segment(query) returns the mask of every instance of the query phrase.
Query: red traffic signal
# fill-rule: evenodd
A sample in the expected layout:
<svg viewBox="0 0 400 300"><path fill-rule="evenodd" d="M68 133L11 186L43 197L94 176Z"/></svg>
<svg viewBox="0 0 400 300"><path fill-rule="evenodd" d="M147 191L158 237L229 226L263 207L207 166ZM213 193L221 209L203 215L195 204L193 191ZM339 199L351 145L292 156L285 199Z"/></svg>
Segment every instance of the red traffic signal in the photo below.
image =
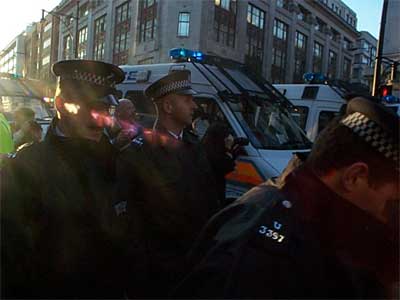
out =
<svg viewBox="0 0 400 300"><path fill-rule="evenodd" d="M380 97L384 97L388 96L392 94L392 85L381 85L379 88L379 95Z"/></svg>

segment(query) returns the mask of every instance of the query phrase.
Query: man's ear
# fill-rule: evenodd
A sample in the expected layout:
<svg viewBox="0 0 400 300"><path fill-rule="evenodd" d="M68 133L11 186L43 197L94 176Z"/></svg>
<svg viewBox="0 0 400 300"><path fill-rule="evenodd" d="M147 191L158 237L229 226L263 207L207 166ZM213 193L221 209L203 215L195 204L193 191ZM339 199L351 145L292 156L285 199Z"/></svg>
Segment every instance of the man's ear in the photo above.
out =
<svg viewBox="0 0 400 300"><path fill-rule="evenodd" d="M165 113L168 114L172 114L174 109L174 107L173 103L169 97L165 97L165 98L162 102L162 106Z"/></svg>
<svg viewBox="0 0 400 300"><path fill-rule="evenodd" d="M344 169L341 178L342 184L344 189L348 192L354 192L363 189L367 188L369 185L369 179L370 173L369 168L367 164L363 162L356 162L349 166Z"/></svg>

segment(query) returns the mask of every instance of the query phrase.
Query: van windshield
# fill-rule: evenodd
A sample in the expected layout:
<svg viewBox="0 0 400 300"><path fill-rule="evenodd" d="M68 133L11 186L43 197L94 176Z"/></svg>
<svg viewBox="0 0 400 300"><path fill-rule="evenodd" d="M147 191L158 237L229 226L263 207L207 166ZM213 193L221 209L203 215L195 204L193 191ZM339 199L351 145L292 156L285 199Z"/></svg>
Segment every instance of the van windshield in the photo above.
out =
<svg viewBox="0 0 400 300"><path fill-rule="evenodd" d="M311 147L311 143L307 138L305 134L294 120L291 115L287 110L283 109L281 104L256 96L252 96L240 101L234 102L228 101L228 104L241 125L244 129L249 137L251 142L255 147L264 149L283 150L308 149Z"/></svg>

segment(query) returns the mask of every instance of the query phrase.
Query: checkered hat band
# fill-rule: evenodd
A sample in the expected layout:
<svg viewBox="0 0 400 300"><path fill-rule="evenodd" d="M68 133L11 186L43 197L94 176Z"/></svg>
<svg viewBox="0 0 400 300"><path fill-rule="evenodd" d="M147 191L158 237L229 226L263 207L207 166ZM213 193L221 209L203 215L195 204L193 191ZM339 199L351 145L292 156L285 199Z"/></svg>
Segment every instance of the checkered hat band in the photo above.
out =
<svg viewBox="0 0 400 300"><path fill-rule="evenodd" d="M114 87L114 84L110 83L107 79L106 77L87 72L75 72L72 74L63 75L61 76L65 79L70 79L79 81L83 81L88 83L100 86L109 87Z"/></svg>
<svg viewBox="0 0 400 300"><path fill-rule="evenodd" d="M165 85L161 87L157 93L155 93L154 98L158 98L163 96L169 93L185 89L187 89L191 88L191 84L189 80L182 80L180 81L175 81Z"/></svg>
<svg viewBox="0 0 400 300"><path fill-rule="evenodd" d="M387 158L393 160L397 164L397 168L399 168L398 164L399 158L399 147L392 138L388 136L382 128L375 122L363 114L358 112L349 115L341 121L342 124L349 128L366 142L374 148L381 153Z"/></svg>

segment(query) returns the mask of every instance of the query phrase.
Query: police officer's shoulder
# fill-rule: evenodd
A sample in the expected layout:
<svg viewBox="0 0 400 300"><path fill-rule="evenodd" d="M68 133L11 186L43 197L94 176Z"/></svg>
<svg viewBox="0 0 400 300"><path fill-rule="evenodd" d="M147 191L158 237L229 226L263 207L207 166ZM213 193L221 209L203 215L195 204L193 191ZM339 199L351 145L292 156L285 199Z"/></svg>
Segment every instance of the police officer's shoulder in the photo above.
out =
<svg viewBox="0 0 400 300"><path fill-rule="evenodd" d="M256 207L263 208L259 218L254 223L249 234L249 243L256 248L278 253L281 255L291 255L291 241L294 237L295 227L294 208L294 203L276 188L265 183L259 186L258 190L254 191L254 196L251 196L248 201Z"/></svg>
<svg viewBox="0 0 400 300"><path fill-rule="evenodd" d="M43 158L46 157L43 142L37 143L28 143L20 146L14 154L10 156L10 158L5 161L5 166L12 169L29 170L33 173L38 169L43 162Z"/></svg>
<svg viewBox="0 0 400 300"><path fill-rule="evenodd" d="M222 216L227 220L217 234L216 239L222 241L235 240L248 235L252 236L260 230L262 231L280 227L271 240L274 241L278 233L285 235L282 231L283 223L288 224L287 220L291 218L291 211L292 203L283 196L276 188L266 185L259 185L248 192L218 214ZM254 237L258 239L265 239L260 235ZM277 246L281 245L279 241Z"/></svg>
<svg viewBox="0 0 400 300"><path fill-rule="evenodd" d="M43 142L39 142L35 143L31 142L20 145L17 149L16 151L11 158L19 160L30 159L38 156L43 150L43 146L44 146Z"/></svg>

